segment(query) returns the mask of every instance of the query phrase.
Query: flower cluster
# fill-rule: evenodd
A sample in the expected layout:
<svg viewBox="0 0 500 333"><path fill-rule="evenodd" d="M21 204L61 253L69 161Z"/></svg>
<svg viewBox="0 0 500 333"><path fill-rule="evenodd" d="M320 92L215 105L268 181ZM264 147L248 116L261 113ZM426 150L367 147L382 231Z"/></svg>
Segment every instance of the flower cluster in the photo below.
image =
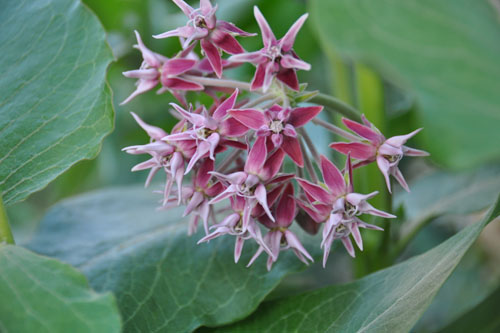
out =
<svg viewBox="0 0 500 333"><path fill-rule="evenodd" d="M169 58L149 50L136 32L137 46L144 59L139 69L125 72L126 77L137 79L137 88L123 103L159 85L158 93L171 92L180 103L171 103L171 111L179 120L170 133L146 123L133 113L134 118L150 137L150 143L123 148L128 154L148 154L149 159L135 166L132 171L149 170L146 187L159 171L167 176L161 205L164 209L181 204L186 205L184 216L191 216L187 233L194 234L202 221L205 236L198 241L204 243L219 237L235 236L234 260L238 263L246 240L256 242L259 248L248 264L252 264L262 253L266 252L268 270L276 262L281 251L291 249L300 260L307 264L314 260L301 242L293 226L294 222L309 233L316 233L323 226L321 246L324 251L323 262L325 266L334 239L339 239L352 257L356 254L351 238L360 249L364 249L359 228L383 230L377 226L366 223L361 219L363 214L392 218L396 216L375 208L366 201L378 193L361 194L354 191L353 169L376 162L387 182L387 189L391 191L390 174L405 188L409 189L397 165L403 156L425 156L425 152L405 146L406 141L419 131L387 139L362 115L362 123L343 118L343 124L355 134L338 129L351 142L333 142L330 147L346 156L346 163L342 172L324 155L319 156L304 127L322 112L323 106L303 103L315 95L299 84L296 70L310 70L310 65L299 58L293 49L296 36L307 18L307 14L300 17L281 39L277 40L260 10L254 6L254 14L261 31L263 47L260 51L246 52L235 37L248 37L254 35L216 17L217 6L213 6L209 0L202 0L196 10L181 0L173 0L189 19L186 25L153 37L157 38L178 37L183 50ZM246 63L257 66L251 83L225 79L224 72L228 69ZM187 104L186 91L202 91L213 98L212 106ZM322 173L322 182L316 174L315 164ZM285 163L287 168L296 172L284 172ZM223 59L224 52L230 55Z"/></svg>

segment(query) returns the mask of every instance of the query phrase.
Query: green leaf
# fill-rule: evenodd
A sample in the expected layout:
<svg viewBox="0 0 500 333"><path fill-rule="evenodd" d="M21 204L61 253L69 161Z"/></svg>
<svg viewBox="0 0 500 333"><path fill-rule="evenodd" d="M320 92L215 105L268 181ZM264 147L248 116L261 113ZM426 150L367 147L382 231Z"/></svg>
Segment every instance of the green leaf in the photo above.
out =
<svg viewBox="0 0 500 333"><path fill-rule="evenodd" d="M261 332L272 332L278 330L290 332L310 331L321 332L408 332L424 312L441 286L488 222L498 217L500 213L500 202L497 201L482 221L468 227L431 250L421 255L348 284L333 286L290 298L263 303L256 312L242 322L221 329L221 331L240 332L256 331Z"/></svg>
<svg viewBox="0 0 500 333"><path fill-rule="evenodd" d="M160 211L156 210L160 195L149 194L150 190L136 187L126 187L97 192L66 201L55 206L41 222L40 231L29 245L35 251L58 258L75 266L88 277L93 288L99 291L114 291L123 317L126 331L167 331L172 332L191 331L202 325L213 326L224 324L243 318L255 310L258 305L278 284L285 275L306 267L291 253L284 253L270 272L266 272L264 255L250 268L244 267L257 247L246 244L239 264L234 264L234 237L222 237L207 244L195 244L203 235L202 231L190 237L187 236L188 218L180 218L183 208Z"/></svg>
<svg viewBox="0 0 500 333"><path fill-rule="evenodd" d="M484 333L491 332L491 333L500 331L500 318L498 314L498 310L500 306L500 287L495 290L495 291L476 307L462 316L452 323L438 332L443 333L462 333L471 332Z"/></svg>
<svg viewBox="0 0 500 333"><path fill-rule="evenodd" d="M0 79L0 138L0 191L7 205L23 200L31 193L41 189L79 160L93 158L98 153L102 139L113 128L113 113L110 90L105 81L106 68L112 59L110 50L105 41L105 33L95 16L78 1L58 0L37 1L3 1L0 13L0 44L2 48L0 55L0 66L3 70Z"/></svg>
<svg viewBox="0 0 500 333"><path fill-rule="evenodd" d="M411 185L411 193L401 192L395 196L394 207L403 206L408 223L410 224L443 214L463 215L484 209L493 203L495 196L499 193L500 185L500 166L494 165L482 167L476 170L465 172L454 172L437 171L416 179Z"/></svg>
<svg viewBox="0 0 500 333"><path fill-rule="evenodd" d="M342 54L363 62L376 69L390 80L398 83L414 94L425 131L418 135L426 140L426 147L431 153L433 159L450 167L469 167L499 157L498 142L500 138L498 127L500 120L500 95L497 88L500 75L500 42L500 26L497 13L488 1L448 0L443 1L425 0L410 0L406 1L390 0L312 0L310 4L311 22L315 24L317 33L326 51L334 49Z"/></svg>
<svg viewBox="0 0 500 333"><path fill-rule="evenodd" d="M111 293L98 294L91 290L85 277L80 273L70 266L53 259L37 255L21 247L9 245L0 245L0 320L0 332L47 332L51 333L80 332L121 332L121 321L114 297Z"/></svg>

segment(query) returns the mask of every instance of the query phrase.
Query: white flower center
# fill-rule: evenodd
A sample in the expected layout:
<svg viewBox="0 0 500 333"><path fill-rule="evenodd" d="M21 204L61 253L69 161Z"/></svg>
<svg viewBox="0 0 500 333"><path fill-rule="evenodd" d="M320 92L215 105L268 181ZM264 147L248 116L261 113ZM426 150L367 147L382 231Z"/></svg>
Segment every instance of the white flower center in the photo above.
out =
<svg viewBox="0 0 500 333"><path fill-rule="evenodd" d="M277 120L273 121L272 121L269 127L271 131L278 134L282 132L284 128L282 122L280 121L275 121Z"/></svg>

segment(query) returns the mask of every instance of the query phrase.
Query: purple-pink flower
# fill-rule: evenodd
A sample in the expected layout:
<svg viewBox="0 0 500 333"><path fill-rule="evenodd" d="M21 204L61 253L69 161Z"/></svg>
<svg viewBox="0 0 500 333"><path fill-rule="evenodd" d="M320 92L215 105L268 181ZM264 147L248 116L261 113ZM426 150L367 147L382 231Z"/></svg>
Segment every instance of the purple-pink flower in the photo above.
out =
<svg viewBox="0 0 500 333"><path fill-rule="evenodd" d="M223 68L221 55L219 49L229 54L238 54L245 51L233 36L254 36L255 34L245 32L229 22L218 20L215 14L217 6L213 7L209 0L200 0L200 8L195 9L182 0L173 0L176 5L180 8L189 19L187 25L158 35L152 36L156 38L165 38L175 36L185 38L182 48L187 48L190 43L194 40L200 40L201 47L208 59L214 71L219 78L221 77Z"/></svg>
<svg viewBox="0 0 500 333"><path fill-rule="evenodd" d="M322 155L321 158L321 169L324 181L324 186L315 184L303 179L297 179L300 185L305 192L309 200L309 203L297 202L316 222L325 224L323 230L323 238L321 246L324 250L323 263L325 267L332 243L336 239L341 239L348 253L353 257L355 256L354 248L349 237L351 234L361 251L363 246L359 228L367 228L377 230L383 230L376 226L368 224L360 220L358 216L362 214L368 214L388 218L395 218L396 216L382 211L375 208L366 201L376 195L377 191L365 195L353 192L352 175L352 165L348 156L344 176L334 164Z"/></svg>
<svg viewBox="0 0 500 333"><path fill-rule="evenodd" d="M272 84L274 77L296 91L300 89L295 69L310 70L310 65L299 58L293 50L293 45L298 32L309 15L307 14L302 15L292 26L282 39L277 40L268 23L256 5L254 8L254 14L261 31L264 47L259 51L234 55L229 58L230 61L239 62L250 62L257 66L255 74L251 84L251 90L257 90L262 89L265 93Z"/></svg>
<svg viewBox="0 0 500 333"><path fill-rule="evenodd" d="M360 163L355 167L367 164L376 161L379 168L385 179L388 190L391 192L391 187L389 175L392 175L406 191L410 190L401 172L398 167L399 162L403 156L429 156L427 152L405 146L405 142L422 130L421 128L414 131L406 135L396 136L386 139L382 133L362 115L363 124L344 118L342 120L346 127L358 135L360 140L359 142L351 142L347 143L341 142L331 144L330 147L344 154L349 154L354 158L360 160Z"/></svg>

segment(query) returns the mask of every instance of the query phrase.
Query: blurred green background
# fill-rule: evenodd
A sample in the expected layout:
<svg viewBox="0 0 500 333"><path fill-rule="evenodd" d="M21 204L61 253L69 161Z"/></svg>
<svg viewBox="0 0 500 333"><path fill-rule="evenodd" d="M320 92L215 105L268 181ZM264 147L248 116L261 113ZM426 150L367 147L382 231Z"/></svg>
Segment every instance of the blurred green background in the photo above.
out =
<svg viewBox="0 0 500 333"><path fill-rule="evenodd" d="M170 130L176 120L168 113L168 103L174 101L169 94L157 95L152 91L140 96L126 106L118 106L134 89L134 80L124 78L121 72L138 68L142 60L140 53L131 47L136 41L132 30L138 30L148 48L171 57L181 48L176 38L155 40L151 36L185 24L186 18L170 0L83 0L100 18L108 34L108 40L116 60L109 68L108 80L114 94L113 98L116 114L115 131L104 140L101 152L96 160L80 162L42 191L34 194L27 201L8 207L8 213L13 225L16 241L21 244L27 241L36 229L37 223L50 206L64 198L95 189L124 184L143 183L148 173L143 172L133 173L129 170L145 157L128 155L121 151L122 147L146 142L147 136L133 120L128 112L134 111L147 122ZM388 136L406 133L422 125L416 110L415 98L406 89L383 78L366 65L349 58L342 58L333 50L321 47L316 29L310 21L303 27L297 38L295 50L300 57L313 65L310 72L299 72L299 80L309 84L308 89L332 94L355 106L368 116ZM455 316L481 301L497 284L500 272L498 265L500 258L491 253L499 252L498 247L490 239L480 241L441 291L432 306L417 327L419 331L435 330ZM284 35L292 23L302 14L308 10L308 3L304 0L219 0L218 17L235 23L241 28L250 32L259 32L252 13L252 5L258 5L278 38ZM450 236L461 226L454 218L440 220L427 227L406 252L406 256L423 252ZM296 287L308 289L332 283L333 271L323 272L316 267L299 276L290 277L276 293L276 297ZM357 174L358 192L367 192L384 186L376 168L373 166ZM405 160L403 164L404 172L409 180L431 173L436 167L429 162ZM261 49L261 37L239 39L244 48L251 51ZM254 71L253 66L245 65L229 74L250 81ZM338 270L338 265L351 266L342 253L336 260L339 264L331 269ZM352 274L344 274L335 278L340 282L352 279ZM378 201L373 204L383 209L390 203ZM411 145L421 147L422 140L418 138ZM338 121L338 117L331 117L331 121ZM463 292L456 294L457 288ZM329 135L320 131L320 135Z"/></svg>

